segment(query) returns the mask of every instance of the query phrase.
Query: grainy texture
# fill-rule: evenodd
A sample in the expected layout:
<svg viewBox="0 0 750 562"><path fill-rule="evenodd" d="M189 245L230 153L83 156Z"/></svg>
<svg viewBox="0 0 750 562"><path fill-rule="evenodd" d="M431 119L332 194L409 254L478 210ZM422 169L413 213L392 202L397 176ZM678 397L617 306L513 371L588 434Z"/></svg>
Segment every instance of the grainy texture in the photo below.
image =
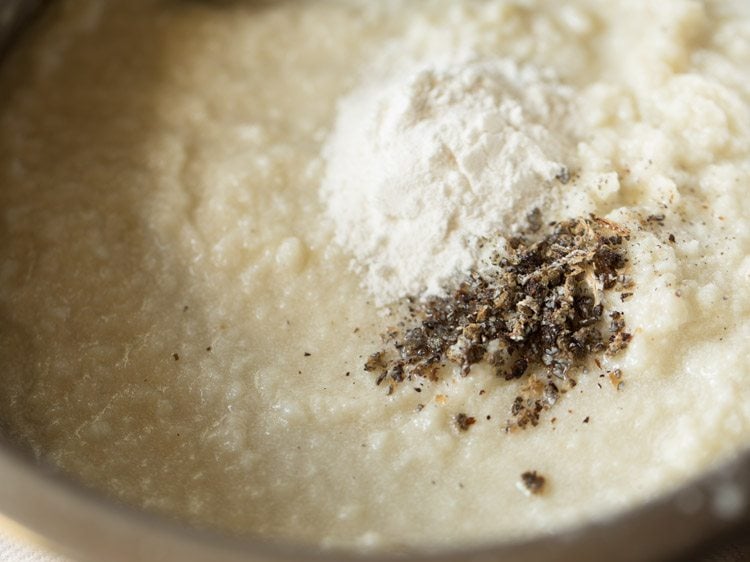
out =
<svg viewBox="0 0 750 562"><path fill-rule="evenodd" d="M355 549L441 548L546 533L634 506L682 483L746 445L750 437L750 354L741 352L750 340L750 206L746 186L750 184L750 6L745 1L615 0L604 2L429 0L318 0L306 2L185 2L154 0L59 0L55 20L42 27L0 68L0 423L35 453L120 501L222 531ZM595 215L629 228L627 269L635 288L604 293L606 309L623 313L632 340L620 354L599 356L571 389L525 388L531 377L506 380L484 362L472 364L469 377L451 363L437 380L396 384L390 397L373 388L373 375L360 368L396 317L382 316L338 247L318 192L326 166L320 154L336 118L336 101L353 90L389 41L395 55L443 59L464 50L551 70L574 91L572 108L583 131L565 175L553 180L563 197L544 211L537 235L544 236L547 222ZM537 390L558 403L534 430L503 432L515 398ZM548 490L528 499L515 488L521 473L532 468L549 479ZM477 420L464 432L455 425L459 412Z"/></svg>

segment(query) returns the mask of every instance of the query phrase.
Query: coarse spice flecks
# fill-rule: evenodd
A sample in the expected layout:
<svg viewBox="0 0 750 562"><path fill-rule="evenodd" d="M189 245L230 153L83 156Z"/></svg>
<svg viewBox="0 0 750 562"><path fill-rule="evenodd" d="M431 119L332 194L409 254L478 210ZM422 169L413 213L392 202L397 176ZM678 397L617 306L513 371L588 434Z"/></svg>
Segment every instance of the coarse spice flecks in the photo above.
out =
<svg viewBox="0 0 750 562"><path fill-rule="evenodd" d="M524 489L527 493L537 495L543 493L546 483L546 478L536 471L527 471L521 474L521 483Z"/></svg>
<svg viewBox="0 0 750 562"><path fill-rule="evenodd" d="M457 366L462 376L469 376L473 365L483 362L491 366L497 376L508 381L527 377L527 382L511 405L506 430L538 425L541 412L556 404L559 394L576 385L575 373L603 354L615 355L626 348L632 337L627 330L623 312L608 309L604 294L610 291L631 291L634 283L624 274L628 263L626 248L629 232L625 226L594 216L541 225L537 210L530 217L528 229L521 235L505 240L505 252L495 251L490 260L490 268L470 272L442 296L407 299L400 325L384 333L384 346L367 359L365 370L377 373L376 385L387 384L389 395L398 384L416 377L437 381L442 367L450 363Z"/></svg>

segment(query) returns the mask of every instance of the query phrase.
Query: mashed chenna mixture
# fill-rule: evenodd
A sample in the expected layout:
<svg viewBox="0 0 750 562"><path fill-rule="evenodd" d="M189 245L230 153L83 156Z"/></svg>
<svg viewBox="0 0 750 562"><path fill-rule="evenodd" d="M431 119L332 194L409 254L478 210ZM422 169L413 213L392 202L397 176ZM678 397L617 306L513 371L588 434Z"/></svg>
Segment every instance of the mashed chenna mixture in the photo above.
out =
<svg viewBox="0 0 750 562"><path fill-rule="evenodd" d="M595 1L357 0L268 1L60 0L5 60L0 71L0 420L3 431L70 475L124 502L221 531L337 547L397 550L473 544L549 533L625 510L667 492L746 448L750 441L750 7L744 0ZM587 356L547 409L523 429L509 423L518 397L542 363L515 377L498 376L489 361L476 361L468 375L446 360L438 377L415 376L398 384L376 384L381 337L408 320L401 308L448 295L452 282L512 250L518 235L545 236L553 223L593 217L623 230L620 285L596 296L605 325L616 311L625 320L629 343L618 352Z"/></svg>

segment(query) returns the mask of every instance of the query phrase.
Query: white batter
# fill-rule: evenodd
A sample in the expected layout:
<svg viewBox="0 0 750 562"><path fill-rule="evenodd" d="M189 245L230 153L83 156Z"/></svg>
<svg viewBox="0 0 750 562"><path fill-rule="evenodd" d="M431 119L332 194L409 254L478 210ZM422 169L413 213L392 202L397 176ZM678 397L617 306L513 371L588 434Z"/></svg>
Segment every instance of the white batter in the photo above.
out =
<svg viewBox="0 0 750 562"><path fill-rule="evenodd" d="M687 481L750 444L750 257L750 15L745 1L512 2L369 0L250 3L64 0L53 7L43 23L4 64L0 78L0 358L3 369L0 416L3 428L70 474L122 501L220 530L332 546L392 549L470 544L548 533L637 505ZM384 393L361 368L388 323L349 265L353 255L334 241L336 227L318 193L327 165L321 153L336 119L337 101L365 82L365 70L393 46L426 63L460 51L550 70L571 92L579 119L572 178L548 212L571 217L592 212L626 224L634 231L629 247L636 290L621 308L635 337L627 351L603 367L624 372L621 391L592 370L536 428L509 434L501 431L518 387L477 368L470 377ZM522 472L533 469L548 478L544 495L526 497L515 487ZM478 419L468 431L458 432L452 419L460 411ZM657 214L665 220L639 231L640 218Z"/></svg>

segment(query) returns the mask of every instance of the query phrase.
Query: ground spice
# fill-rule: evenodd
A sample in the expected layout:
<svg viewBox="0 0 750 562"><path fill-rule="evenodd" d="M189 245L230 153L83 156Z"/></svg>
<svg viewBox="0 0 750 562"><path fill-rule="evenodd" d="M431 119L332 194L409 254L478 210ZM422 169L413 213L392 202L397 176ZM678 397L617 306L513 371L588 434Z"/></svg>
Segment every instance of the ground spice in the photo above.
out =
<svg viewBox="0 0 750 562"><path fill-rule="evenodd" d="M491 366L498 377L508 381L525 378L527 382L511 406L507 430L537 425L541 413L555 404L560 394L576 384L573 374L598 356L619 354L633 338L627 331L623 312L606 310L605 291L631 289L632 283L623 273L628 261L624 249L630 232L619 224L594 216L545 225L546 234L538 232L543 228L540 213L534 212L528 218L530 226L524 234L505 240L505 251L494 253L487 269L471 272L456 283L444 296L405 300L397 312L402 321L383 335L384 346L367 359L365 370L377 373L376 385L387 384L389 395L400 382L417 377L437 381L442 367L449 362L455 364L463 377L469 375L473 365L483 362Z"/></svg>
<svg viewBox="0 0 750 562"><path fill-rule="evenodd" d="M470 426L476 423L476 418L469 416L464 413L458 413L455 418L456 424L461 431L465 431L469 429Z"/></svg>
<svg viewBox="0 0 750 562"><path fill-rule="evenodd" d="M546 482L546 479L535 471L528 471L521 474L521 485L526 493L537 495L543 493Z"/></svg>

